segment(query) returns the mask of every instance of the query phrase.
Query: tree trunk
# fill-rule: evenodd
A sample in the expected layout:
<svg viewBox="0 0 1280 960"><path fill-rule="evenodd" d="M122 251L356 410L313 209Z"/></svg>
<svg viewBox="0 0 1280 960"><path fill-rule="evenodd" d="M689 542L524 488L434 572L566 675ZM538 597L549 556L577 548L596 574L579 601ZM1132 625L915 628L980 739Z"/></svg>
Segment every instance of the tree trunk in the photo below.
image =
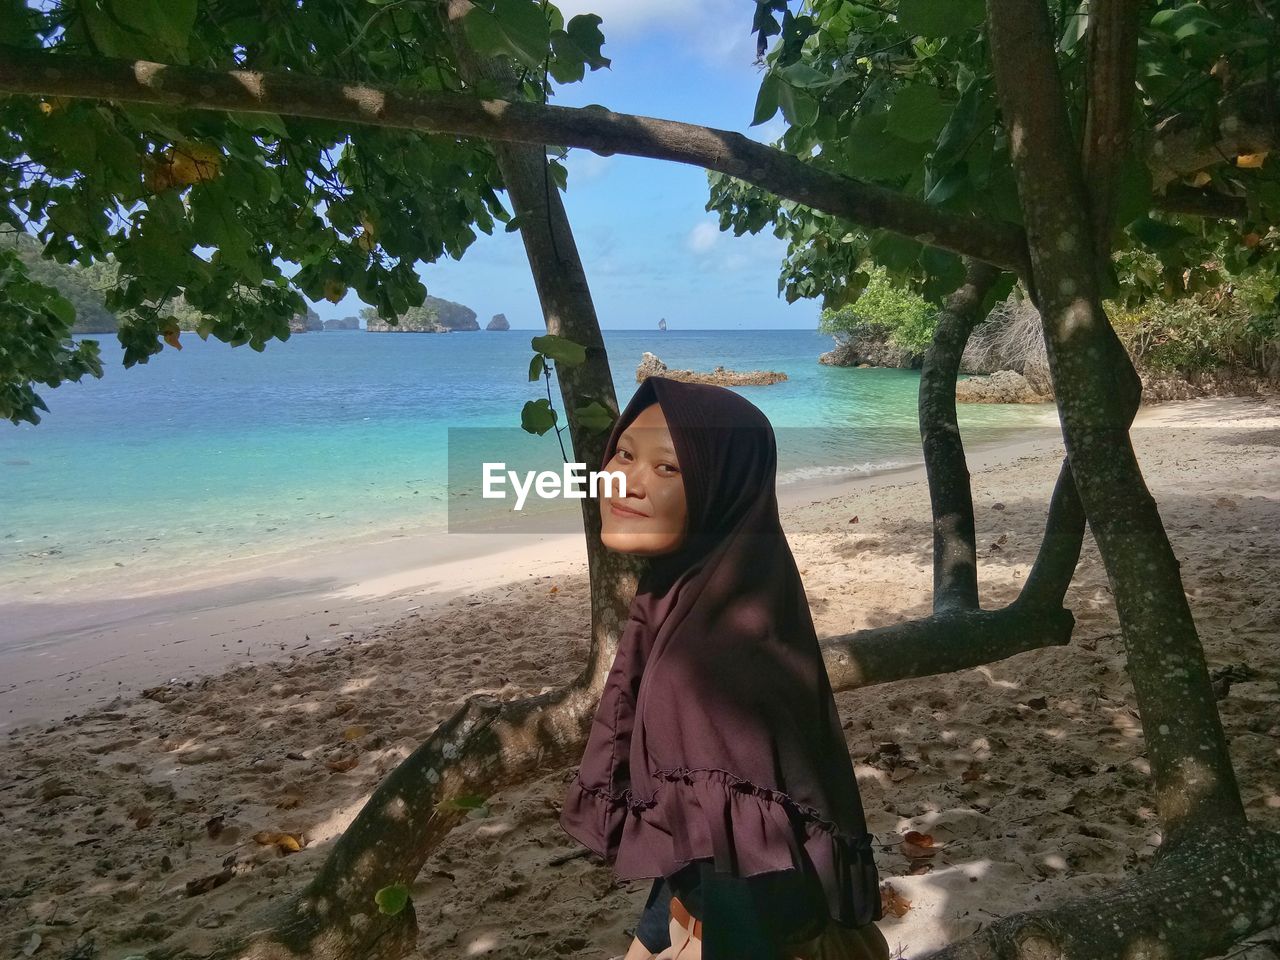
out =
<svg viewBox="0 0 1280 960"><path fill-rule="evenodd" d="M1210 823L1244 824L1244 815L1207 670L1173 554L1153 499L1145 487L1128 434L1138 379L1104 313L1098 294L1094 230L1077 147L1072 143L1044 0L988 0L988 25L995 75L1030 245L1034 295L1044 323L1050 368L1071 469L1112 586L1153 770L1158 808L1168 833L1175 837Z"/></svg>
<svg viewBox="0 0 1280 960"><path fill-rule="evenodd" d="M931 345L924 354L918 397L918 418L931 503L933 530L933 608L936 615L952 610L978 609L979 603L976 557L976 539L971 482L958 425L956 405L956 382L963 353L973 328L984 318L979 314L985 297L1000 275L998 270L986 264L968 261L965 282L949 296L939 316Z"/></svg>
<svg viewBox="0 0 1280 960"><path fill-rule="evenodd" d="M1054 37L1044 0L987 0L987 21L993 65L1028 235L1033 275L1027 280L1043 319L1051 372L1068 454L1074 479L1105 565L1116 602L1166 837L1154 866L1108 893L1010 917L933 955L933 960L1083 960L1104 957L1194 960L1223 951L1246 934L1275 924L1280 914L1280 835L1247 825L1204 660L1171 547L1134 455L1127 429L1137 402L1136 377L1103 311L1098 292L1098 275L1109 232L1110 184L1099 183L1090 197L1081 168L1108 169L1115 142L1105 133L1081 155L1073 146L1056 65ZM1090 50L1112 61L1098 70L1112 82L1091 88L1092 131L1121 128L1123 113L1113 101L1132 97L1132 74L1116 67L1129 57L1106 36L1092 39ZM1094 0L1090 29L1136 40L1137 4L1129 0Z"/></svg>
<svg viewBox="0 0 1280 960"><path fill-rule="evenodd" d="M1222 954L1250 931L1265 929L1280 920L1280 835L1253 827L1239 829L1216 828L1169 851L1142 874L1104 896L1083 897L997 921L971 937L930 955L927 960L1142 960L1201 960Z"/></svg>
<svg viewBox="0 0 1280 960"><path fill-rule="evenodd" d="M926 352L919 390L918 413L933 521L933 617L841 638L849 645L838 655L827 654L828 669L848 685L866 685L887 674L899 679L973 667L1045 645L1064 644L1069 640L1074 620L1061 606L1078 561L1086 523L1066 460L1054 489L1039 554L1017 600L1004 610L965 616L979 611L975 527L971 484L957 418L955 392L960 363L970 334L981 318L978 312L999 272L978 260L966 263L966 282L949 297L939 317L932 344ZM828 641L828 650L840 649L840 640ZM945 645L945 652L929 648Z"/></svg>
<svg viewBox="0 0 1280 960"><path fill-rule="evenodd" d="M589 497L582 502L591 588L592 642L584 670L572 684L558 692L504 703L474 696L380 784L302 893L282 908L271 912L231 955L243 958L398 958L414 948L418 934L412 901L394 917L378 912L374 896L386 886L411 885L433 849L465 815L467 809L450 802L464 796L486 796L527 781L549 767L570 764L580 756L636 587L637 560L605 549L601 543L599 503ZM619 409L604 344L584 270L558 189L550 182L544 147L499 143L493 148L518 222L548 331L584 345L585 363L556 370L575 458L598 470L606 436L584 431L573 411L591 398L600 401L616 416ZM469 87L487 79L514 93L514 78L501 64L481 62L467 46L457 21L470 6L469 0L452 0L443 14L462 77Z"/></svg>

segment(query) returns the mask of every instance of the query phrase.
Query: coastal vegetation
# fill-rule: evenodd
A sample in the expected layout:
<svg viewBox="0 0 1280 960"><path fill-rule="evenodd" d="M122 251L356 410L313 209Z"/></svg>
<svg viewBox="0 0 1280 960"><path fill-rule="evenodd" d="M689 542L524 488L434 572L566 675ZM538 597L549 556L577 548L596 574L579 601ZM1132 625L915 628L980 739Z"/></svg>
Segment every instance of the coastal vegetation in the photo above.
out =
<svg viewBox="0 0 1280 960"><path fill-rule="evenodd" d="M598 16L563 18L551 4L451 0L422 17L394 4L337 3L320 15L306 5L279 15L189 0L165 5L65 2L0 5L0 88L6 140L0 173L10 225L39 234L45 256L88 264L114 255L127 280L107 302L137 315L119 330L127 364L145 361L172 335L169 290L214 317L213 336L257 348L285 335L304 295L336 301L353 288L387 320L424 301L415 263L463 253L477 231L505 222L521 230L549 332L581 350L580 362L555 364L576 459L597 467L602 441L598 409L618 410L598 322L561 199L566 173L546 144L705 165L722 227L741 233L771 226L791 244L780 287L787 298L820 297L834 310L856 300L877 265L939 308L920 374L919 412L933 514L933 614L919 619L827 639L823 650L835 691L960 670L1071 639L1073 616L1063 605L1088 524L1107 570L1136 696L1161 832L1161 854L1150 867L1088 898L1004 917L936 957L1207 957L1280 919L1280 834L1247 817L1175 554L1128 437L1143 387L1105 306L1123 295L1111 251L1143 251L1159 266L1138 297L1195 295L1208 250L1226 249L1232 273L1275 272L1277 192L1265 159L1274 147L1275 15L1263 5L1135 4L1111 0L1051 7L1040 0L889 0L888 4L814 0L798 12L782 0L759 0L753 23L765 67L754 120L783 115L787 127L775 147L709 127L546 103L554 87L604 65ZM475 695L387 777L295 897L265 914L227 953L242 957L400 957L416 942L411 885L431 849L485 796L579 755L635 589L635 565L600 548L598 507L583 502L591 580L592 641L581 675L565 687L511 702ZM1040 553L1017 600L1000 609L980 608L971 482L955 414L955 383L966 341L1018 281L1037 309L1067 454L1050 504ZM0 388L6 414L34 406L34 386L92 374L95 358L66 339L75 312L9 256L1 263L10 310L23 316L0 346Z"/></svg>
<svg viewBox="0 0 1280 960"><path fill-rule="evenodd" d="M1183 381L1191 385L1208 376L1217 377L1223 392L1231 392L1232 384L1244 386L1247 392L1260 383L1280 390L1280 311L1277 307L1280 278L1268 271L1231 275L1212 262L1208 276L1214 284L1173 298L1162 290L1129 306L1117 301L1105 301L1108 313L1132 363L1144 380ZM913 290L890 282L885 269L877 266L857 300L835 309L825 307L820 316L820 331L832 335L838 346L821 361L836 366L860 365L919 368L936 331L939 309ZM1024 290L1015 288L972 333L962 360L961 372L983 374L1036 368L1037 374L1030 385L1044 399L1052 396L1040 319ZM1159 268L1150 255L1137 253L1148 271Z"/></svg>
<svg viewBox="0 0 1280 960"><path fill-rule="evenodd" d="M1280 389L1280 313L1276 309L1277 277L1273 274L1226 275L1216 268L1212 286L1175 298L1159 292L1130 308L1118 301L1105 301L1118 336L1145 386L1144 399ZM832 366L880 366L920 368L936 328L939 310L917 293L890 282L882 269L876 269L857 301L821 311L819 330L835 338L837 346L819 360ZM1002 391L985 398L990 402L1040 402L1053 396L1040 315L1022 288L1015 288L973 331L961 357L960 372L983 375L1010 372L1023 380L1021 401Z"/></svg>

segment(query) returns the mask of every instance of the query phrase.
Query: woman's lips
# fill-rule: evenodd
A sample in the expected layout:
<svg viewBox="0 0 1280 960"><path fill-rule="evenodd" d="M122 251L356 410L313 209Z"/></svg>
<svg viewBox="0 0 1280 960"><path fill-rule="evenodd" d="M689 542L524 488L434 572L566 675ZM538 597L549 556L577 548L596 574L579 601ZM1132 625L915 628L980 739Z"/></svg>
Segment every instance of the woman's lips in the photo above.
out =
<svg viewBox="0 0 1280 960"><path fill-rule="evenodd" d="M647 518L647 515L630 509L619 506L617 503L611 502L610 507L611 512L616 516L623 518Z"/></svg>

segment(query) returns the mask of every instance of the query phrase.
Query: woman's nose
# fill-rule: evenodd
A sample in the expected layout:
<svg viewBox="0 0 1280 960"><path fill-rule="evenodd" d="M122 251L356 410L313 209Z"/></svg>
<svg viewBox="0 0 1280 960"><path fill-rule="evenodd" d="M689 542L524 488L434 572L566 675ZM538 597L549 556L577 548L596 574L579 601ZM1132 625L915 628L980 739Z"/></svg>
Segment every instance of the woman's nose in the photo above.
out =
<svg viewBox="0 0 1280 960"><path fill-rule="evenodd" d="M647 470L642 466L634 463L626 464L624 472L626 479L626 496L632 496L643 499L645 492L645 483L647 479Z"/></svg>
<svg viewBox="0 0 1280 960"><path fill-rule="evenodd" d="M641 471L633 470L627 474L626 481L625 496L643 498L644 494L644 486Z"/></svg>

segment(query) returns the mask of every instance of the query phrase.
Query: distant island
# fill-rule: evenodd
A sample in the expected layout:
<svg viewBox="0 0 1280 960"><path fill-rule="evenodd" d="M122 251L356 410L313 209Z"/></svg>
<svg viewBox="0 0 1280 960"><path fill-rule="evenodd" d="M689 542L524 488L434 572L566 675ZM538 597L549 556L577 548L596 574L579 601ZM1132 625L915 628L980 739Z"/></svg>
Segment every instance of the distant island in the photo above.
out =
<svg viewBox="0 0 1280 960"><path fill-rule="evenodd" d="M378 317L374 308L367 308L361 311L361 316L365 318L368 332L380 333L391 332L405 333L409 332L444 333L459 331L476 331L480 329L475 311L461 304L428 295L420 307L412 307L399 317L396 324L392 324Z"/></svg>
<svg viewBox="0 0 1280 960"><path fill-rule="evenodd" d="M72 329L73 334L116 333L119 319L105 307L105 294L117 284L117 268L114 262L97 262L87 267L77 264L62 264L42 257L40 244L25 235L0 236L0 246L14 247L33 280L54 286L76 309L76 321ZM480 330L476 312L462 304L429 295L422 305L405 311L394 325L380 319L372 306L361 310L360 315L323 320L311 306L289 319L289 333L360 330L363 318L369 332L421 332L442 333ZM168 302L167 308L183 331L193 331L204 318L203 312L188 304L180 294ZM511 328L504 314L498 313L487 323L486 330L506 331Z"/></svg>

